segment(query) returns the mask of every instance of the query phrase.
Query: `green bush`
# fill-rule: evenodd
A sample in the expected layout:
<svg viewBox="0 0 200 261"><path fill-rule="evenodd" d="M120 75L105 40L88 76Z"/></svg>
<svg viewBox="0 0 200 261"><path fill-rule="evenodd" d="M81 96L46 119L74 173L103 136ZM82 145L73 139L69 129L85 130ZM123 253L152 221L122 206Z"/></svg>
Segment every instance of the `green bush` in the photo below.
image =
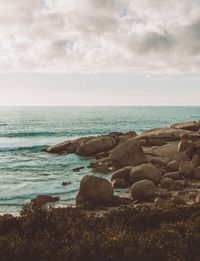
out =
<svg viewBox="0 0 200 261"><path fill-rule="evenodd" d="M41 208L29 203L22 209L20 217L15 217L8 215L0 216L0 260L3 261L27 261L34 261L39 260L46 261L74 261L78 260L91 261L131 260L138 261L179 261L200 261L200 205L195 205L188 207L181 207L177 208L173 206L160 209L151 209L147 207L138 208L128 207L112 212L102 217L98 217L93 215L88 215L86 211L76 208L55 209L49 207Z"/></svg>

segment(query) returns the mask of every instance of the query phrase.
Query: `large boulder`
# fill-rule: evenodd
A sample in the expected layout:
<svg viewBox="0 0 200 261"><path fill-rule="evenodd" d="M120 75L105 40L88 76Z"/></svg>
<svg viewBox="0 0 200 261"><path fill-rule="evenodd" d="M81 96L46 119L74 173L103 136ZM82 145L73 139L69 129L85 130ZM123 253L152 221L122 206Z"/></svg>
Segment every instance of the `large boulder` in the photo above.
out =
<svg viewBox="0 0 200 261"><path fill-rule="evenodd" d="M131 188L131 195L133 200L144 201L148 201L155 197L155 186L153 182L149 180L141 180L143 181L139 181L133 184Z"/></svg>
<svg viewBox="0 0 200 261"><path fill-rule="evenodd" d="M82 138L79 138L75 140L69 141L67 141L54 145L44 148L42 151L55 154L73 153L75 153L80 143L89 141L90 140L94 138L95 137L86 137Z"/></svg>
<svg viewBox="0 0 200 261"><path fill-rule="evenodd" d="M120 144L113 149L110 154L110 158L114 167L118 169L127 166L136 166L146 162L146 158L142 148L139 141L135 140L135 138L132 138L128 140L121 144Z"/></svg>
<svg viewBox="0 0 200 261"><path fill-rule="evenodd" d="M142 165L134 167L131 171L129 176L129 180L131 184L132 184L138 181L145 180L150 180L154 182L154 184L158 184L162 178L160 170L151 164L142 164Z"/></svg>
<svg viewBox="0 0 200 261"><path fill-rule="evenodd" d="M76 197L76 203L77 205L81 205L85 203L89 203L95 206L102 205L110 204L113 198L113 189L112 185L108 180L98 177L87 175L85 175L82 179L80 183L80 188L78 193Z"/></svg>
<svg viewBox="0 0 200 261"><path fill-rule="evenodd" d="M101 136L103 137L98 137L88 141L80 143L76 151L76 154L82 156L89 157L87 156L92 156L105 151L108 151L114 148L117 144L117 142L115 138L110 136Z"/></svg>

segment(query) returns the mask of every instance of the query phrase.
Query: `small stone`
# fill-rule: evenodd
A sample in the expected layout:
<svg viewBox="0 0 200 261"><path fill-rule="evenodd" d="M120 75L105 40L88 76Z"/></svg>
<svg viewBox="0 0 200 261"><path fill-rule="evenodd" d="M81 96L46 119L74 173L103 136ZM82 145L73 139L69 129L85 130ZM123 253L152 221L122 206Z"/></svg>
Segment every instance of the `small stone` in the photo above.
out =
<svg viewBox="0 0 200 261"><path fill-rule="evenodd" d="M167 178L166 177L170 178L174 180L178 180L182 178L182 176L178 171L176 172L171 172L164 175L163 178Z"/></svg>
<svg viewBox="0 0 200 261"><path fill-rule="evenodd" d="M173 186L174 180L173 179L166 177L167 178L163 178L161 181L160 186L162 188L166 188L167 189L171 188L172 184Z"/></svg>
<svg viewBox="0 0 200 261"><path fill-rule="evenodd" d="M173 160L168 163L166 169L167 167L167 170L171 172L178 171L178 164L176 160Z"/></svg>
<svg viewBox="0 0 200 261"><path fill-rule="evenodd" d="M62 186L66 186L72 183L69 181L63 181L62 184Z"/></svg>
<svg viewBox="0 0 200 261"><path fill-rule="evenodd" d="M161 199L163 198L158 197L156 199L155 197L154 203L157 205L163 205L165 202L165 200Z"/></svg>
<svg viewBox="0 0 200 261"><path fill-rule="evenodd" d="M158 192L158 197L165 199L169 198L171 195L166 189L159 189Z"/></svg>
<svg viewBox="0 0 200 261"><path fill-rule="evenodd" d="M182 196L178 195L173 195L173 196L171 200L173 204L178 205L186 205L186 202Z"/></svg>
<svg viewBox="0 0 200 261"><path fill-rule="evenodd" d="M182 190L185 186L185 181L183 180L175 180L173 185L172 185L171 189L176 191L177 190Z"/></svg>
<svg viewBox="0 0 200 261"><path fill-rule="evenodd" d="M84 167L77 167L73 169L73 172L80 172L81 169L84 169Z"/></svg>
<svg viewBox="0 0 200 261"><path fill-rule="evenodd" d="M191 177L193 173L194 168L191 161L181 161L179 164L179 171L183 176L187 178L191 178Z"/></svg>

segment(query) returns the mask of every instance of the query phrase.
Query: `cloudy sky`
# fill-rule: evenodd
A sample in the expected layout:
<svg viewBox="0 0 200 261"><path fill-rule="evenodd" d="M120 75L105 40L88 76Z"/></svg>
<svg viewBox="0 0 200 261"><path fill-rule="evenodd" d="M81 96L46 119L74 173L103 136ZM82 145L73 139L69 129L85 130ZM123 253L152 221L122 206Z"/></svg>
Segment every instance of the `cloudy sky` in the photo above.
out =
<svg viewBox="0 0 200 261"><path fill-rule="evenodd" d="M200 94L200 0L74 0L0 0L0 105L152 105L200 105L197 98Z"/></svg>

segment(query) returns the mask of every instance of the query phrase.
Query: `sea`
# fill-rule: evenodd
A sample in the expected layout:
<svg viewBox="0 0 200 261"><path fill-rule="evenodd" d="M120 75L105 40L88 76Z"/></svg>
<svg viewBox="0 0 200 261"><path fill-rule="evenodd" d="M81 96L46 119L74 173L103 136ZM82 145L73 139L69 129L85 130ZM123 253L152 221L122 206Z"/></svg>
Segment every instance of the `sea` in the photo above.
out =
<svg viewBox="0 0 200 261"><path fill-rule="evenodd" d="M94 175L87 167L92 160L85 160L75 155L67 155L59 156L43 152L40 150L46 146L85 136L106 134L113 131L136 131L138 134L149 129L161 127L165 127L178 122L200 120L200 107L0 107L0 214L7 213L19 213L23 205L38 195L44 194L58 196L60 197L59 205L75 204L75 198L78 191L81 178L87 174ZM72 169L81 166L85 167L79 172L73 172ZM95 174L108 179L111 175L105 174ZM62 181L70 181L71 185L62 186Z"/></svg>

